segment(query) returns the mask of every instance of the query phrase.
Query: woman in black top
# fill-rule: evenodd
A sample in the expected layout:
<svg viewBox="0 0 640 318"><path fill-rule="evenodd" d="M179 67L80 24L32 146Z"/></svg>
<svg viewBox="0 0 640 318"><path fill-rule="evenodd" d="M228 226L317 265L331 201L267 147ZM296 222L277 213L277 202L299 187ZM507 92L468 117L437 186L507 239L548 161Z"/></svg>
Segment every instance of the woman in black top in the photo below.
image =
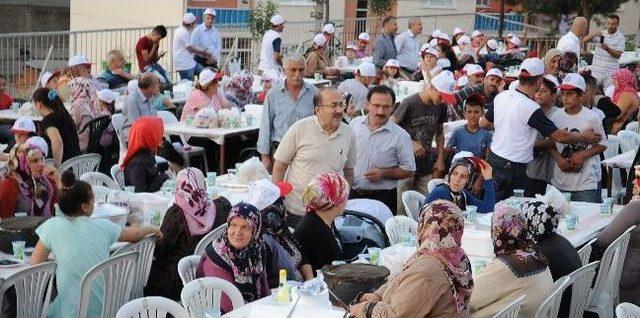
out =
<svg viewBox="0 0 640 318"><path fill-rule="evenodd" d="M55 165L58 166L69 159L80 155L78 135L73 120L55 90L44 87L37 89L34 93L32 97L35 109L43 118L40 124L40 130L39 134L45 139L51 150L50 155L54 160Z"/></svg>
<svg viewBox="0 0 640 318"><path fill-rule="evenodd" d="M161 118L148 116L138 118L133 124L129 136L128 146L126 155L121 166L124 170L125 185L135 186L134 192L154 192L159 191L163 184L168 178L165 172L169 166L162 168L156 166L155 155L162 142L163 128L163 124Z"/></svg>

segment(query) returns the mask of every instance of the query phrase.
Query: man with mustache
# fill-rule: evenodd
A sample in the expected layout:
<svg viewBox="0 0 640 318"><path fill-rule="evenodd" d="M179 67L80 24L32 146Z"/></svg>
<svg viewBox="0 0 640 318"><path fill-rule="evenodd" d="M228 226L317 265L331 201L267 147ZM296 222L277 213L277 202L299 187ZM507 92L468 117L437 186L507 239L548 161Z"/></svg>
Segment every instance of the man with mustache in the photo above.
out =
<svg viewBox="0 0 640 318"><path fill-rule="evenodd" d="M501 90L503 75L500 69L494 68L489 70L481 83L476 85L466 87L459 91L455 94L456 102L456 110L461 116L464 112L464 105L467 98L475 94L479 94L484 98L485 102L484 106L485 110L492 108L494 98Z"/></svg>
<svg viewBox="0 0 640 318"><path fill-rule="evenodd" d="M396 215L398 180L412 177L416 169L410 135L393 121L389 120L395 103L395 95L392 89L386 86L375 86L368 91L367 98L367 115L356 117L350 124L356 136L357 144L357 156L354 174L354 180L351 198L363 198L379 200L389 207L392 212Z"/></svg>

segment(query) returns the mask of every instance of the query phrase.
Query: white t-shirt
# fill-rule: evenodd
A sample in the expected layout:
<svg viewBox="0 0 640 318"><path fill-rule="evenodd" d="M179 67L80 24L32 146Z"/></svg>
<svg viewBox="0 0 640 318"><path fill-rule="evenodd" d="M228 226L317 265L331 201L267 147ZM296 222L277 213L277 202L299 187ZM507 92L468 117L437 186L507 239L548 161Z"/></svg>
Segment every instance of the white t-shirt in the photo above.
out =
<svg viewBox="0 0 640 318"><path fill-rule="evenodd" d="M194 54L187 50L187 46L193 45L190 34L186 27L180 26L175 32L173 42L173 54L174 66L175 70L180 71L189 70L195 68L196 64L194 60Z"/></svg>
<svg viewBox="0 0 640 318"><path fill-rule="evenodd" d="M580 59L580 39L574 34L570 31L560 38L557 44L556 48L564 52L574 52L578 58L578 62Z"/></svg>
<svg viewBox="0 0 640 318"><path fill-rule="evenodd" d="M262 40L259 66L259 70L265 72L269 70L274 70L280 73L280 67L279 65L273 56L275 52L273 48L273 41L281 37L280 33L274 30L268 30L264 35Z"/></svg>
<svg viewBox="0 0 640 318"><path fill-rule="evenodd" d="M601 179L601 163L599 155L595 155L586 159L580 172L562 172L556 162L554 166L554 174L551 181L552 185L562 191L573 191L594 190L598 188L598 183ZM563 110L555 113L551 119L559 129L564 129L571 132L582 132L591 129L603 136L607 135L605 134L602 123L596 113L583 106L579 113L572 115ZM591 147L593 146L581 143L575 144L566 144L556 143L557 150L563 157L568 158L574 153ZM605 145L604 139L599 144Z"/></svg>
<svg viewBox="0 0 640 318"><path fill-rule="evenodd" d="M605 77L609 76L614 72L619 69L619 63L618 59L613 57L598 44L595 50L593 61L591 68L594 77L600 81L603 81ZM626 39L622 33L618 30L616 33L612 34L605 33L604 38L604 43L608 45L612 49L624 51ZM593 38L593 42L600 43L600 35Z"/></svg>

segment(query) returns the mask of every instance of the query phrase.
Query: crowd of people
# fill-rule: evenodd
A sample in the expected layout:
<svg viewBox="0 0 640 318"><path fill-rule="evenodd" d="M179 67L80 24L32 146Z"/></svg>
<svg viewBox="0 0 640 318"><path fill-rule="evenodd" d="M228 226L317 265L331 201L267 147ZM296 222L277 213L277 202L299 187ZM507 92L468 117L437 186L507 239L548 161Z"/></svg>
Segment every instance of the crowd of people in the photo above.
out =
<svg viewBox="0 0 640 318"><path fill-rule="evenodd" d="M575 247L556 231L562 214L554 207L534 198L519 210L501 203L520 189L529 197L545 193L548 184L571 195L571 201L600 202L604 183L600 165L608 134L615 134L637 119L640 104L636 74L617 65L625 44L617 15L607 17L607 30L587 33L587 19L576 17L569 32L540 59L514 34L495 40L476 30L469 35L461 28L453 29L453 36L435 29L424 44L418 40L424 29L420 19L409 19L406 31L398 35L397 18L386 16L372 48L370 34L362 33L342 51L334 47L336 28L332 23L324 26L305 55L286 54L282 37L286 19L274 14L262 40L259 68L264 92L252 94L253 76L244 70L225 83L221 65L222 37L215 25L216 10L206 9L199 25L195 14L185 14L173 38L173 64L181 79L194 81L194 88L177 114L180 121L188 123L202 110L220 111L260 102L263 106L255 148L271 178L250 184L249 193L262 193L262 200L231 205L225 197L209 198L204 171L188 166L171 141L164 138L164 125L157 111L177 108L162 91L172 85L170 75L158 61L167 53L159 51L159 43L168 35L165 26L158 26L137 41L135 48L139 74L133 74L120 51L108 51L104 73L93 77L90 62L82 55L72 57L64 71L43 74L32 97L33 108L42 118L38 125L28 118L19 118L11 127L0 126L0 141L11 145L0 158L8 163L0 183L0 218L10 218L21 212L48 219L37 231L39 238L30 264L45 262L51 252L57 257L57 296L51 313L55 317L66 317L76 311L81 278L88 269L108 257L109 246L116 241L136 242L151 232L157 235L155 256L145 294L179 299L181 282L176 269L179 259L192 254L197 243L212 230L226 223L226 230L206 248L197 269L197 277L214 276L235 284L247 303L265 297L278 285L278 269L287 269L288 279L298 281L313 279L316 270L335 261L349 260L334 221L345 212L349 199L379 200L394 215L407 214L400 196L410 189L426 195L418 215L418 250L398 274L377 290L363 295L349 309L354 317L491 317L518 296L526 293L520 316L531 317L552 289L554 281L582 266ZM156 192L175 175L174 199L160 227L122 227L91 217L95 201L90 185L71 172L58 173L56 167L90 149L88 123L115 113L115 91L124 93L122 130L116 133L112 124L105 128L100 145L124 145L119 163L126 186L133 186L135 192ZM491 234L495 257L481 272L472 275L470 261L461 245L465 222L463 211L475 205L478 213L492 213ZM598 237L595 255L630 225L640 223L638 201L631 201ZM630 247L621 284L621 300L640 304L636 261L640 252ZM352 78L341 73L330 61L339 56L358 64ZM192 138L193 144L204 147L213 170L218 145L206 138ZM597 42L592 64L586 69L579 67L583 43ZM422 82L420 91L399 100L398 88L401 81ZM507 78L501 60L521 60L516 78ZM303 79L321 75L339 85L318 88ZM0 110L14 102L5 90L6 79L0 76ZM465 123L446 134L445 123L464 119ZM232 309L231 300L224 294L220 306L224 313ZM560 312L568 315L570 295L565 295ZM102 298L96 293L89 312L98 310ZM429 191L428 184L438 178L440 183ZM160 154L168 163L157 163Z"/></svg>

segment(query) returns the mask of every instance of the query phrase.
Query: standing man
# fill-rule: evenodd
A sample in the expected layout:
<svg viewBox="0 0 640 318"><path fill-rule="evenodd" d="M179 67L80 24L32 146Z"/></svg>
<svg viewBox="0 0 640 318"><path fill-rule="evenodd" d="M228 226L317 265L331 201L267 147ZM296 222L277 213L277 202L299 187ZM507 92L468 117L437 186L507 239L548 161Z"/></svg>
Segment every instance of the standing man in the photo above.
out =
<svg viewBox="0 0 640 318"><path fill-rule="evenodd" d="M420 51L420 44L417 38L422 32L422 24L420 18L411 18L408 22L408 30L399 35L395 39L395 45L397 49L397 59L400 65L400 69L408 76L412 75L418 66Z"/></svg>
<svg viewBox="0 0 640 318"><path fill-rule="evenodd" d="M217 68L221 61L222 39L219 30L214 25L216 14L216 10L209 8L203 12L203 23L196 27L192 35L192 40L194 44L207 50L211 54L212 58L208 59L198 56L194 57L195 61L203 66Z"/></svg>
<svg viewBox="0 0 640 318"><path fill-rule="evenodd" d="M281 73L282 63L281 51L282 43L281 33L284 29L285 18L277 14L270 18L271 30L269 30L264 34L261 45L260 61L258 69L263 73L273 69L280 74Z"/></svg>
<svg viewBox="0 0 640 318"><path fill-rule="evenodd" d="M526 172L527 164L533 160L533 150L538 132L552 141L567 144L581 143L596 144L601 140L602 136L591 130L573 133L560 129L546 116L541 108L533 99L543 81L544 69L544 63L539 58L530 58L523 61L518 79L519 83L515 89L503 91L495 97L494 107L489 109L480 122L481 127L489 128L492 122L495 129L488 161L494 170L494 178L496 185L496 202L512 196L514 189L526 189L528 178Z"/></svg>
<svg viewBox="0 0 640 318"><path fill-rule="evenodd" d="M338 87L338 91L346 96L350 93L351 97L347 110L347 115L352 118L359 116L365 108L367 104L367 98L369 91L369 87L376 78L376 70L374 65L369 62L362 62L357 68L355 74L355 78L343 81Z"/></svg>
<svg viewBox="0 0 640 318"><path fill-rule="evenodd" d="M353 184L353 170L356 160L356 139L354 133L348 125L342 122L343 113L345 106L343 98L335 88L328 87L319 89L313 98L316 115L302 119L293 124L284 137L274 156L275 162L273 167L272 180L278 182L285 180L293 185L293 192L285 198L285 206L288 213L287 217L290 225L296 224L306 213L302 199L303 191L311 179L319 174L327 172L336 172L344 175L349 182Z"/></svg>
<svg viewBox="0 0 640 318"><path fill-rule="evenodd" d="M264 102L257 146L257 150L261 155L262 162L267 170L271 171L273 160L273 155L283 137L291 125L299 120L314 115L313 97L317 89L315 86L308 84L303 81L303 76L305 69L305 61L303 57L299 55L291 55L284 58L284 70L286 79L273 86L267 94Z"/></svg>
<svg viewBox="0 0 640 318"><path fill-rule="evenodd" d="M167 52L159 52L159 42L168 35L166 28L162 25L158 25L148 34L142 37L137 41L135 49L139 70L141 73L146 72L151 72L155 71L164 77L163 82L170 82L170 79L162 66L157 61L164 56Z"/></svg>
<svg viewBox="0 0 640 318"><path fill-rule="evenodd" d="M212 59L211 53L205 49L193 43L190 34L194 27L197 19L193 13L186 13L183 17L181 26L176 30L173 41L174 67L179 73L181 79L187 79L193 82L194 75L198 75L202 69L202 66L194 60L194 54L207 59Z"/></svg>
<svg viewBox="0 0 640 318"><path fill-rule="evenodd" d="M397 51L394 39L398 29L396 17L388 16L382 20L383 29L376 39L375 48L373 54L373 62L378 69L382 69L388 59L397 59Z"/></svg>
<svg viewBox="0 0 640 318"><path fill-rule="evenodd" d="M581 49L580 42L581 44L580 38L586 34L588 27L588 22L586 18L582 17L576 17L572 24L571 29L568 33L561 37L557 44L557 49L566 52L572 52L576 54L577 60L579 64L580 58Z"/></svg>
<svg viewBox="0 0 640 318"><path fill-rule="evenodd" d="M620 30L618 30L619 22L619 16L615 15L610 15L607 19L607 29L602 31L597 31L587 36L581 41L585 42L592 41L599 43L596 47L591 67L592 75L597 79L598 84L606 88L613 85L611 76L615 71L619 69L619 62L618 60L624 51L626 39Z"/></svg>
<svg viewBox="0 0 640 318"><path fill-rule="evenodd" d="M395 104L395 95L392 89L386 86L374 86L367 95L367 104L368 114L354 119L350 125L356 136L357 143L357 156L354 174L354 181L351 193L351 198L365 198L378 200L384 203L392 212L397 210L397 192L398 180L411 178L416 168L411 141L409 134L394 122L389 120Z"/></svg>

